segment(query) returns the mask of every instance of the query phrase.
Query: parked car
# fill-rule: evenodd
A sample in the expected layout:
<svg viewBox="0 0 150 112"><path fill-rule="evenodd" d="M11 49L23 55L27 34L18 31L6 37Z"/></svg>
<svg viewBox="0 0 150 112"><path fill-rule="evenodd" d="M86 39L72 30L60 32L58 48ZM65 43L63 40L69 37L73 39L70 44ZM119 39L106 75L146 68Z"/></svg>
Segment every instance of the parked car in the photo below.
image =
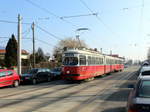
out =
<svg viewBox="0 0 150 112"><path fill-rule="evenodd" d="M54 79L60 79L61 77L62 70L61 67L57 67L51 70L51 78Z"/></svg>
<svg viewBox="0 0 150 112"><path fill-rule="evenodd" d="M129 66L130 65L124 64L124 68L128 68Z"/></svg>
<svg viewBox="0 0 150 112"><path fill-rule="evenodd" d="M24 82L31 82L33 84L37 84L39 82L50 81L51 80L50 73L50 69L40 68L33 68L35 69L31 69L28 73L24 74L21 75L21 81Z"/></svg>
<svg viewBox="0 0 150 112"><path fill-rule="evenodd" d="M150 76L150 66L144 66L140 69L138 79L139 79L145 76Z"/></svg>
<svg viewBox="0 0 150 112"><path fill-rule="evenodd" d="M19 86L20 81L20 77L19 76L14 70L4 69L0 69L0 87L9 86L11 86L15 87Z"/></svg>
<svg viewBox="0 0 150 112"><path fill-rule="evenodd" d="M143 77L137 81L136 85L134 87L130 85L130 87L132 87L134 88L131 91L128 98L127 107L127 112L150 112L150 76L146 77Z"/></svg>

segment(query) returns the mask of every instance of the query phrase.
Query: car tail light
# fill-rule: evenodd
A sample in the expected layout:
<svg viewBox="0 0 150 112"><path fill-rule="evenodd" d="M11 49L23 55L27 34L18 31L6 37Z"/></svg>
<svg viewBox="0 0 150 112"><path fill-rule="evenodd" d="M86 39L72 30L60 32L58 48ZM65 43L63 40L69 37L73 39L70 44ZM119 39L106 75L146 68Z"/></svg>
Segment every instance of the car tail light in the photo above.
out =
<svg viewBox="0 0 150 112"><path fill-rule="evenodd" d="M129 106L128 112L138 112L137 107L137 105L133 104Z"/></svg>
<svg viewBox="0 0 150 112"><path fill-rule="evenodd" d="M129 109L128 112L139 112L135 109Z"/></svg>

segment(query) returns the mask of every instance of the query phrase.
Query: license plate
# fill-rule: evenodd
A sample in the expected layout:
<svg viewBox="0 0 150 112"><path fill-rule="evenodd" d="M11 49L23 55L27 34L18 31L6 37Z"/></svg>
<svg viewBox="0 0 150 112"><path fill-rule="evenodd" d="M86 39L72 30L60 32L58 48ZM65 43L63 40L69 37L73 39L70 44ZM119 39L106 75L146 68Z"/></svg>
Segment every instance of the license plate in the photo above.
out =
<svg viewBox="0 0 150 112"><path fill-rule="evenodd" d="M25 77L25 79L31 79L29 77Z"/></svg>

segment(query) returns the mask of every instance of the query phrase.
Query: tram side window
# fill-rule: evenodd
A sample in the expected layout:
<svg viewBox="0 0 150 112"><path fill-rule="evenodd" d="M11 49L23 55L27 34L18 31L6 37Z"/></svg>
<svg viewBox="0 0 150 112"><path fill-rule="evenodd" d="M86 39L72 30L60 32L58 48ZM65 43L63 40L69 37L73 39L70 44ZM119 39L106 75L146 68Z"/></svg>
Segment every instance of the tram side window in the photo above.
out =
<svg viewBox="0 0 150 112"><path fill-rule="evenodd" d="M101 58L98 58L98 62L100 63L98 63L100 66L101 62Z"/></svg>
<svg viewBox="0 0 150 112"><path fill-rule="evenodd" d="M94 57L94 61L93 64L96 65L96 57Z"/></svg>
<svg viewBox="0 0 150 112"><path fill-rule="evenodd" d="M95 59L96 60L95 63L97 66L99 63L98 57L97 56Z"/></svg>
<svg viewBox="0 0 150 112"><path fill-rule="evenodd" d="M112 66L113 62L113 61L112 58L110 63Z"/></svg>
<svg viewBox="0 0 150 112"><path fill-rule="evenodd" d="M110 66L110 59L108 59L108 63Z"/></svg>
<svg viewBox="0 0 150 112"><path fill-rule="evenodd" d="M103 64L103 60L104 59L100 58L100 64Z"/></svg>
<svg viewBox="0 0 150 112"><path fill-rule="evenodd" d="M115 64L114 60L112 60L113 64Z"/></svg>
<svg viewBox="0 0 150 112"><path fill-rule="evenodd" d="M91 65L94 65L95 61L94 57L92 57Z"/></svg>
<svg viewBox="0 0 150 112"><path fill-rule="evenodd" d="M106 63L108 66L108 59L106 59Z"/></svg>
<svg viewBox="0 0 150 112"><path fill-rule="evenodd" d="M88 56L88 65L91 65L91 56Z"/></svg>
<svg viewBox="0 0 150 112"><path fill-rule="evenodd" d="M81 65L86 65L86 56L82 55L79 56L80 64Z"/></svg>

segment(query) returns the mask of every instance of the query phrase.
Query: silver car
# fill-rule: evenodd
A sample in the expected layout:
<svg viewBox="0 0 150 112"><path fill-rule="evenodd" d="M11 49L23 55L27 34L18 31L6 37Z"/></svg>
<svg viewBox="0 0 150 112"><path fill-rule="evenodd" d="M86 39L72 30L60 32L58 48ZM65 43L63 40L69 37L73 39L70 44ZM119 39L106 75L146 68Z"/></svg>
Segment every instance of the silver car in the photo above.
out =
<svg viewBox="0 0 150 112"><path fill-rule="evenodd" d="M127 105L127 112L150 112L150 76L146 76L148 77L143 77L137 81L136 85L134 86L129 95ZM130 86L131 88L131 85Z"/></svg>
<svg viewBox="0 0 150 112"><path fill-rule="evenodd" d="M150 66L143 66L140 71L139 74L138 79L139 79L146 76L146 77L149 76L150 76Z"/></svg>

